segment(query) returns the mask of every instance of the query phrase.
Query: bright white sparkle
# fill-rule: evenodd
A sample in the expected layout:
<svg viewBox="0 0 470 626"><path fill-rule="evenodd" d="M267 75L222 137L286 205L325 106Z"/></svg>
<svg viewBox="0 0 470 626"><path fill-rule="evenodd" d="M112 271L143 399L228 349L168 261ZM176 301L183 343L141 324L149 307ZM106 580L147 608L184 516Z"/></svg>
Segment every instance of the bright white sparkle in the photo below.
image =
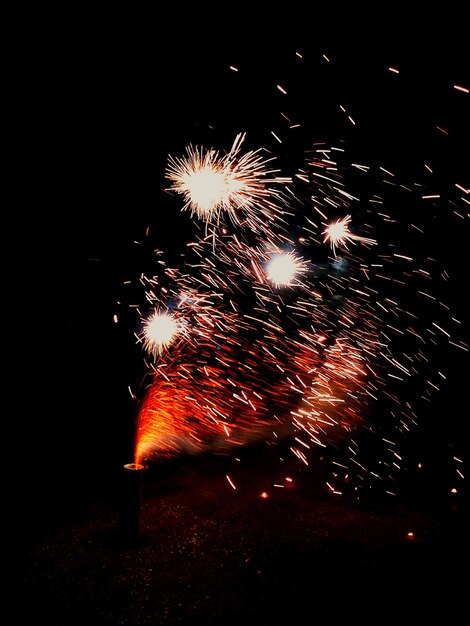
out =
<svg viewBox="0 0 470 626"><path fill-rule="evenodd" d="M213 149L206 149L189 146L186 150L186 156L181 158L169 157L166 176L172 183L170 189L182 194L185 201L184 209L188 209L199 218L207 222L216 221L222 212L227 212L234 223L239 223L241 216L254 218L259 213L259 205L277 193L270 191L267 184L276 180L269 176L275 172L266 168L268 161L262 158L258 151L241 154L241 146L245 135L238 134L230 151L224 155Z"/></svg>
<svg viewBox="0 0 470 626"><path fill-rule="evenodd" d="M157 311L144 322L144 329L143 333L144 341L144 345L147 351L155 354L161 354L174 340L179 333L180 329L179 325L174 316L169 313L161 313Z"/></svg>
<svg viewBox="0 0 470 626"><path fill-rule="evenodd" d="M303 261L292 252L286 252L284 253L276 253L271 259L266 268L267 278L277 287L291 285L296 277L305 270Z"/></svg>

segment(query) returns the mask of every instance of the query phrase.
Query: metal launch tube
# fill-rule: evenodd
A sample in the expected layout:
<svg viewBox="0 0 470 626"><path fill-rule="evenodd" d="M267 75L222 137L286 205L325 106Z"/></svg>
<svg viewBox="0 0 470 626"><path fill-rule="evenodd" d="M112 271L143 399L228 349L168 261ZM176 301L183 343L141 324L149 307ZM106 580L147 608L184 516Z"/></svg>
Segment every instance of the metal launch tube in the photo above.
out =
<svg viewBox="0 0 470 626"><path fill-rule="evenodd" d="M137 539L139 532L140 513L142 493L142 483L145 466L137 463L130 463L123 466L119 529L121 537L126 540L132 540Z"/></svg>

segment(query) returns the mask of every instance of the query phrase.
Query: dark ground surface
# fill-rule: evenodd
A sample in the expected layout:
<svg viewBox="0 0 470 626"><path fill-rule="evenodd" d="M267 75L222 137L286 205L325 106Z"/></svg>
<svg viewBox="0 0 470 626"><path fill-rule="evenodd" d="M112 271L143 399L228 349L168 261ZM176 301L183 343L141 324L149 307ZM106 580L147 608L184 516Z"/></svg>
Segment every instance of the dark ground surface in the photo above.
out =
<svg viewBox="0 0 470 626"><path fill-rule="evenodd" d="M8 570L7 596L14 608L9 625L41 623L66 625L249 624L334 623L354 619L367 623L402 621L419 623L439 619L461 621L469 606L465 581L467 543L462 502L449 500L446 506L415 506L399 498L358 498L353 494L333 495L323 483L322 466L306 468L291 458L281 459L276 451L243 452L238 463L233 457L211 456L152 465L144 475L139 541L123 542L119 535L119 507L116 499L88 504L72 515L57 514L56 523L28 533L25 527L11 543L14 555ZM33 520L38 512L26 507L21 521ZM236 483L236 491L228 484L226 474ZM268 498L259 497L266 490Z"/></svg>

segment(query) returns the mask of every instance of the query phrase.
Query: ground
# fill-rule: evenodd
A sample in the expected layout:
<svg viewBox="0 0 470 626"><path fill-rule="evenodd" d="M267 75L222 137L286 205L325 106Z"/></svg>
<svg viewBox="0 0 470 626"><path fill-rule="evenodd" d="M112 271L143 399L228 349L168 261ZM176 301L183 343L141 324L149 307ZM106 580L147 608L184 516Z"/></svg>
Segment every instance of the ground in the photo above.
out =
<svg viewBox="0 0 470 626"><path fill-rule="evenodd" d="M403 620L422 623L428 619L459 620L468 603L464 591L464 536L463 511L458 507L415 507L399 499L370 499L332 493L322 481L321 466L306 468L296 460L280 460L277 452L240 453L238 467L233 457L213 456L152 464L144 474L138 537L122 537L119 500L90 503L50 527L29 534L23 529L13 543L7 596L14 606L9 624L41 623L79 626L185 624L245 624L338 623L343 620L360 619L362 623ZM237 488L230 487L227 474Z"/></svg>

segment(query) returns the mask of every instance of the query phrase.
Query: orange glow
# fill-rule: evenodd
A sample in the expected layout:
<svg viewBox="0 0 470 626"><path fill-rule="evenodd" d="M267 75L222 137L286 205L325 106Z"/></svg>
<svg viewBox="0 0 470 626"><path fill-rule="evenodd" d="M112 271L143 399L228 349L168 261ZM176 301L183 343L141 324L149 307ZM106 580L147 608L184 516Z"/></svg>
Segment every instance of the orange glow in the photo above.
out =
<svg viewBox="0 0 470 626"><path fill-rule="evenodd" d="M338 340L324 350L321 359L318 352L316 336L304 333L302 344L295 345L295 351L285 349L285 363L288 373L277 368L278 359L258 347L255 351L244 345L244 360L240 361L233 343L228 342L218 352L218 365L199 367L192 361L170 362L163 368L156 367L139 409L134 462L141 463L155 454L166 456L182 452L196 453L206 450L244 444L258 439L273 428L273 412L282 428L281 432L292 433L294 428L303 434L298 442L308 449L313 445L325 446L323 442L335 433L347 432L351 425L361 421L364 408L368 402L368 396L362 387L366 372L360 350L344 339ZM214 349L202 334L199 345L185 344L183 352Z"/></svg>
<svg viewBox="0 0 470 626"><path fill-rule="evenodd" d="M133 471L139 471L145 469L145 466L141 464L134 463L124 464L124 468Z"/></svg>
<svg viewBox="0 0 470 626"><path fill-rule="evenodd" d="M269 496L267 492L265 491L264 491L260 493L260 498L265 499L267 499Z"/></svg>

